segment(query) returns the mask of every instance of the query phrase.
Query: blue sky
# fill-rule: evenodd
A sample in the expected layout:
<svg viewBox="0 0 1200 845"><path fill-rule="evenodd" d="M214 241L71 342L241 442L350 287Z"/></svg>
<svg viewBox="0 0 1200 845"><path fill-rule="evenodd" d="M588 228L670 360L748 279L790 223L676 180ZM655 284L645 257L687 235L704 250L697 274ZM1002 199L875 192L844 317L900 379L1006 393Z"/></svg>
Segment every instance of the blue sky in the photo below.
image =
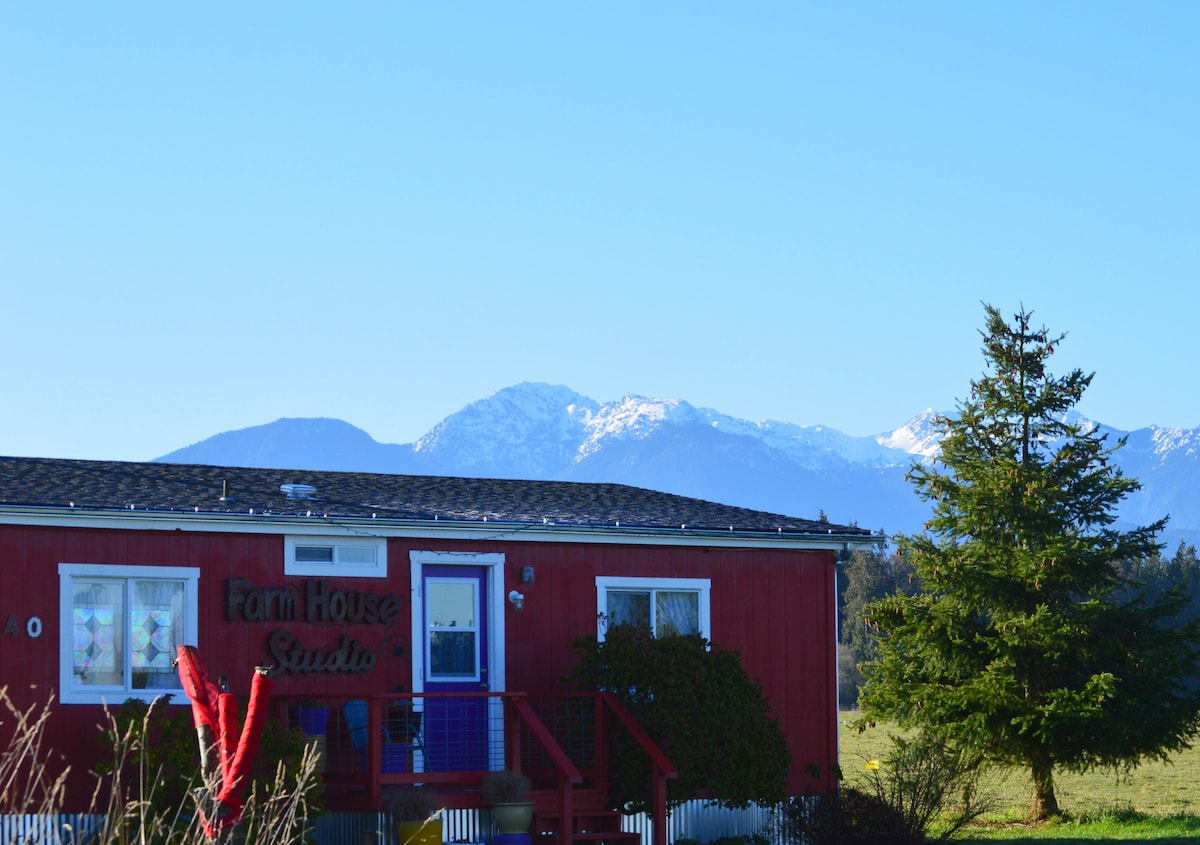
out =
<svg viewBox="0 0 1200 845"><path fill-rule="evenodd" d="M887 431L927 407L950 409L981 371L982 301L1011 313L1023 305L1067 339L1053 365L1097 372L1080 411L1119 428L1200 425L1200 397L1194 373L1200 270L1199 6L1193 3L928 3L114 4L46 5L0 2L0 358L0 454L146 460L220 432L291 416L341 417L384 442L410 442L465 404L519 381L559 382L602 402L628 393L685 400L746 419L829 425L855 435Z"/></svg>

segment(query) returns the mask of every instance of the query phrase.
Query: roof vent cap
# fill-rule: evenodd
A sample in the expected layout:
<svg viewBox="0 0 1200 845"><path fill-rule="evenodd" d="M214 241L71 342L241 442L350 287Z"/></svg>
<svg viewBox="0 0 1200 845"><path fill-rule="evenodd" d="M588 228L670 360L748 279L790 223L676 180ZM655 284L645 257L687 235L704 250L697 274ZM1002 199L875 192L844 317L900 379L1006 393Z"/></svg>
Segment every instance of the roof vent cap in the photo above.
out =
<svg viewBox="0 0 1200 845"><path fill-rule="evenodd" d="M290 484L280 484L280 491L284 493L288 499L310 499L314 498L317 491L317 487L306 484L290 483Z"/></svg>

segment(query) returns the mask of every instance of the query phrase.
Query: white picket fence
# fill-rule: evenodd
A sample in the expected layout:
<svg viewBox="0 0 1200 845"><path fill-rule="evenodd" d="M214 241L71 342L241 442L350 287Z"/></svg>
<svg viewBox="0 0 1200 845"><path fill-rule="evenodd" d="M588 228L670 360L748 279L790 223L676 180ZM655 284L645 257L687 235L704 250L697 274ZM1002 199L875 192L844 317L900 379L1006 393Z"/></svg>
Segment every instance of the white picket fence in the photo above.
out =
<svg viewBox="0 0 1200 845"><path fill-rule="evenodd" d="M0 845L83 845L99 827L103 820L103 816L82 814L74 815L63 814L54 816L9 814L0 816Z"/></svg>
<svg viewBox="0 0 1200 845"><path fill-rule="evenodd" d="M693 839L703 843L724 837L760 834L770 839L771 808L760 807L738 810L723 809L706 801L691 801L675 809L668 818L668 845L680 839ZM105 817L89 815L0 815L0 845L86 845L88 838L100 828ZM317 819L310 838L317 845L361 845L365 842L386 845L390 842L385 816L375 813L331 813ZM490 837L490 822L481 811L455 810L444 815L444 837L446 842L487 844ZM643 845L654 845L651 821L643 815L624 817L623 830L641 834Z"/></svg>
<svg viewBox="0 0 1200 845"><path fill-rule="evenodd" d="M706 801L690 801L676 808L668 818L668 844L683 839L692 839L705 843L724 837L760 835L772 840L770 807L753 807L743 810L724 809ZM386 818L378 814L364 813L331 813L319 819L311 839L318 845L362 845L365 841L377 845L388 845L390 839L386 833ZM473 810L450 810L443 815L444 841L451 843L476 843L486 845L490 838L490 825L485 813ZM642 838L642 845L653 845L653 823L643 814L624 817L622 826L625 831L639 833Z"/></svg>

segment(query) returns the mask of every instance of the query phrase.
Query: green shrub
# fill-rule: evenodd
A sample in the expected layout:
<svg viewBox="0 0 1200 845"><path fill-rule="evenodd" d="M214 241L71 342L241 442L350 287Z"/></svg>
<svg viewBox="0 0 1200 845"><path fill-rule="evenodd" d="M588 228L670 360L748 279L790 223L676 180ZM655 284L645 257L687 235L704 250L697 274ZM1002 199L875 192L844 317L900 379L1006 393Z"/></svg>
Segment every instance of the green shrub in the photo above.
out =
<svg viewBox="0 0 1200 845"><path fill-rule="evenodd" d="M699 636L672 636L657 638L643 628L625 625L610 627L603 643L591 636L579 637L571 644L578 661L565 680L577 689L608 690L618 695L680 773L678 780L668 781L668 801L673 805L692 798L701 792L724 806L740 807L753 802L770 806L784 799L791 760L785 736L759 685L748 677L737 653L721 649ZM609 806L630 812L651 812L651 771L647 758L626 731L615 725L611 733Z"/></svg>
<svg viewBox="0 0 1200 845"><path fill-rule="evenodd" d="M782 840L817 845L853 845L857 843L888 843L892 845L914 845L925 842L934 833L937 841L948 841L970 823L993 808L996 802L979 789L980 758L956 751L935 736L926 734L910 740L893 736L891 753L882 761L871 764L872 775L863 787L843 786L838 794L793 798L780 807L773 823Z"/></svg>
<svg viewBox="0 0 1200 845"><path fill-rule="evenodd" d="M792 798L775 811L774 828L782 840L815 845L853 845L871 843L894 845L918 845L934 834L937 841L947 841L996 804L979 789L980 757L953 750L937 736L921 735L913 739L892 737L892 752L883 761L870 763L871 775L863 786L844 786L834 795Z"/></svg>
<svg viewBox="0 0 1200 845"><path fill-rule="evenodd" d="M132 800L134 795L147 797L152 812L156 815L183 806L191 791L200 787L202 782L199 769L197 733L192 723L190 709L169 706L166 696L150 702L129 698L112 716L112 724L98 737L105 756L94 769L98 775L111 777L123 800Z"/></svg>
<svg viewBox="0 0 1200 845"><path fill-rule="evenodd" d="M926 841L923 833L915 833L908 828L902 812L876 795L850 787L845 787L838 793L816 798L809 818L808 839L814 845L900 845L917 845Z"/></svg>
<svg viewBox="0 0 1200 845"><path fill-rule="evenodd" d="M187 823L193 802L191 793L202 785L198 739L190 708L170 706L165 696L150 702L129 698L112 717L112 724L101 734L100 741L108 756L95 767L97 775L107 778L123 792L121 800L137 801L148 816L154 818L173 818ZM298 727L286 732L277 719L270 718L265 721L249 782L244 789L247 797L257 793L264 796L280 788L295 789L308 739ZM311 817L323 812L323 792L318 783L305 785L305 804ZM244 718L247 703L243 700L238 713ZM278 782L280 765L284 768L282 783Z"/></svg>
<svg viewBox="0 0 1200 845"><path fill-rule="evenodd" d="M939 842L950 839L970 823L995 806L995 799L980 790L980 773L984 771L982 758L977 753L967 752L950 745L934 733L924 732L911 739L892 737L893 748L880 767L872 772L871 784L876 798L899 813L913 841L922 842L936 826Z"/></svg>
<svg viewBox="0 0 1200 845"><path fill-rule="evenodd" d="M900 812L873 794L851 787L843 786L840 792L791 798L776 810L775 826L780 839L785 842L807 845L866 845L873 842L882 845L913 845L924 842L924 836L912 839Z"/></svg>

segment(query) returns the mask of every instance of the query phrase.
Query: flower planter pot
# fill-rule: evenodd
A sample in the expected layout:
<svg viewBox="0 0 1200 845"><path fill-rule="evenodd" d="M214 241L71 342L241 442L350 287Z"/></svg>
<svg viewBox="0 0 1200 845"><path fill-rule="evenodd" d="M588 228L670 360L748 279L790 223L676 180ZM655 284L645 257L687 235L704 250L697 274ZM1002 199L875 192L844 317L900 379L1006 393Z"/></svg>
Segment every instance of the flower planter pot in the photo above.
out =
<svg viewBox="0 0 1200 845"><path fill-rule="evenodd" d="M417 821L397 822L395 825L398 845L441 845L443 833L443 821L440 817Z"/></svg>
<svg viewBox="0 0 1200 845"><path fill-rule="evenodd" d="M497 828L501 834L517 834L526 833L531 827L534 803L530 802L522 802L520 803L499 803L492 806L492 815Z"/></svg>

